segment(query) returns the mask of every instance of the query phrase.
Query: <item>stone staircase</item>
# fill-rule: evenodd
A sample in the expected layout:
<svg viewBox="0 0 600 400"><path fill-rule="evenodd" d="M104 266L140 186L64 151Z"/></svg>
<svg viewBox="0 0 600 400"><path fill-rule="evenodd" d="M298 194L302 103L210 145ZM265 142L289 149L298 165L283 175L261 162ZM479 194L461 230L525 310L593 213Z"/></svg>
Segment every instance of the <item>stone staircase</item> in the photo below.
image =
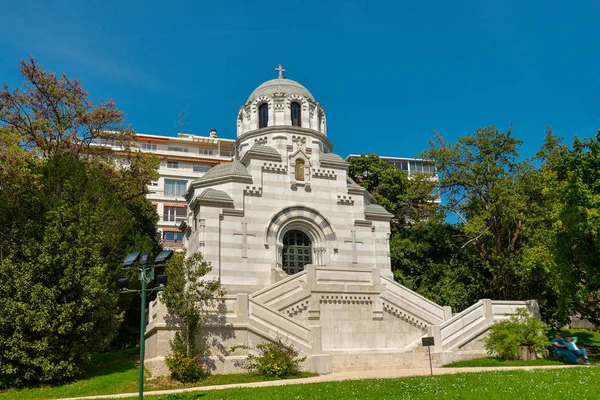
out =
<svg viewBox="0 0 600 400"><path fill-rule="evenodd" d="M333 372L376 370L418 368L430 368L429 357L426 349L420 348L410 352L367 352L363 353L357 352L348 352L344 354L332 353L332 358ZM441 367L442 365L439 354L431 353L432 367Z"/></svg>
<svg viewBox="0 0 600 400"><path fill-rule="evenodd" d="M435 345L431 347L432 364L436 367L458 360L486 354L480 340L495 321L504 319L520 307L525 307L535 315L537 302L482 300L453 317L449 308L440 306L386 277L381 276L378 269L352 267L344 269L308 266L305 271L283 279L251 294L241 293L226 296L223 300L221 314L214 310L215 315L221 315L212 328L231 344L236 336L242 338L242 343L252 348L258 343L282 338L307 357L306 366L310 371L322 373L384 369L429 368L428 350L420 344L423 337L434 337ZM149 321L146 333L146 366L159 376L164 372L164 355L172 335L164 319L165 311L157 299L150 304ZM221 358L214 356L220 372L236 372L236 360L246 357L244 352Z"/></svg>

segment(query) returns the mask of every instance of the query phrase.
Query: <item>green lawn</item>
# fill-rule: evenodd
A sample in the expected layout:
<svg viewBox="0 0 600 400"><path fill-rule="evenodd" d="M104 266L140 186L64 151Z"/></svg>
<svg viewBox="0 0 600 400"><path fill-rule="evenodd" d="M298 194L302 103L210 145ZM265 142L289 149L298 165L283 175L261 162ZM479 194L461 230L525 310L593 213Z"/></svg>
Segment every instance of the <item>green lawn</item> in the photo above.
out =
<svg viewBox="0 0 600 400"><path fill-rule="evenodd" d="M47 399L125 393L138 393L139 364L138 359L139 349L129 349L122 351L94 355L92 364L86 372L84 379L65 385L47 386L17 390L16 389L0 392L0 400ZM154 390L173 389L202 386L255 382L266 380L258 375L249 373L245 374L216 375L208 376L203 382L190 384L182 384L166 378L153 379L147 380L150 375L146 371L145 378L145 392ZM312 373L303 373L298 377L307 377L317 375Z"/></svg>
<svg viewBox="0 0 600 400"><path fill-rule="evenodd" d="M495 357L487 357L483 358L477 358L469 360L458 361L444 366L448 368L463 367L488 367L511 366L529 366L552 365L564 365L564 363L555 360L545 359L541 359L525 361L526 360L503 361Z"/></svg>
<svg viewBox="0 0 600 400"><path fill-rule="evenodd" d="M489 372L391 379L332 382L274 387L218 390L185 393L174 395L151 397L157 400L189 400L193 399L204 400L252 400L331 399L338 400L347 399L368 400L385 399L476 400L498 400L517 399L522 400L541 399L545 400L562 399L598 399L600 395L600 367L577 367L561 369L525 371L493 371Z"/></svg>

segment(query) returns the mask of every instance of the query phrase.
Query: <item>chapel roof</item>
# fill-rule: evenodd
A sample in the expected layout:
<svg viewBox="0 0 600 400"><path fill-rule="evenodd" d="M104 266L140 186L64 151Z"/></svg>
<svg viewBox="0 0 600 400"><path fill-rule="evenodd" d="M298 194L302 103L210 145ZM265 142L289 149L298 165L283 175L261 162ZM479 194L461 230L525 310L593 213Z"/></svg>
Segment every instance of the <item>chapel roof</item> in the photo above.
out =
<svg viewBox="0 0 600 400"><path fill-rule="evenodd" d="M246 167L238 160L233 160L235 161L220 164L212 168L200 178L195 181L197 182L201 182L214 179L233 176L242 177L247 178L245 177L252 178Z"/></svg>
<svg viewBox="0 0 600 400"><path fill-rule="evenodd" d="M378 204L366 204L365 207L365 214L382 217L391 218L393 215L386 210L385 208Z"/></svg>
<svg viewBox="0 0 600 400"><path fill-rule="evenodd" d="M278 151L275 148L268 146L260 144L256 144L252 146L251 150L257 153L268 154L276 155L280 155Z"/></svg>
<svg viewBox="0 0 600 400"><path fill-rule="evenodd" d="M275 148L268 146L260 144L255 144L248 150L244 156L244 159L252 155L261 158L271 159L272 160L281 162L281 155Z"/></svg>
<svg viewBox="0 0 600 400"><path fill-rule="evenodd" d="M321 166L328 166L346 169L349 164L340 156L334 153L321 153L319 157Z"/></svg>
<svg viewBox="0 0 600 400"><path fill-rule="evenodd" d="M233 202L233 200L229 194L224 191L218 190L211 188L207 188L209 189L204 190L198 197L202 199L220 201Z"/></svg>
<svg viewBox="0 0 600 400"><path fill-rule="evenodd" d="M248 98L247 102L251 102L254 99L260 96L266 95L273 97L275 93L285 93L285 95L300 95L314 102L314 98L312 95L304 86L293 80L282 77L278 78L272 79L263 83L256 88Z"/></svg>

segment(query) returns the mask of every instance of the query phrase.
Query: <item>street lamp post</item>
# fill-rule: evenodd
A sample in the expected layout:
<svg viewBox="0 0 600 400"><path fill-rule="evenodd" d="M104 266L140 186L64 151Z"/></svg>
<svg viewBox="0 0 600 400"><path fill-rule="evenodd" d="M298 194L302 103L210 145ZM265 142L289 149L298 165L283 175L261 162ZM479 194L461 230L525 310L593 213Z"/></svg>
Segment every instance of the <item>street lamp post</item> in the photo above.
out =
<svg viewBox="0 0 600 400"><path fill-rule="evenodd" d="M145 334L146 317L145 319L146 297L146 293L163 290L166 283L166 275L161 275L157 276L158 287L147 289L147 285L154 279L154 268L157 266L165 265L167 261L173 254L173 250L167 250L160 252L153 263L148 263L149 257L149 253L142 254L138 252L128 254L123 263L123 268L139 268L138 278L141 282L141 290L133 290L128 288L129 280L126 278L119 279L119 285L122 292L137 292L141 294L140 340L139 399L143 400L144 368Z"/></svg>

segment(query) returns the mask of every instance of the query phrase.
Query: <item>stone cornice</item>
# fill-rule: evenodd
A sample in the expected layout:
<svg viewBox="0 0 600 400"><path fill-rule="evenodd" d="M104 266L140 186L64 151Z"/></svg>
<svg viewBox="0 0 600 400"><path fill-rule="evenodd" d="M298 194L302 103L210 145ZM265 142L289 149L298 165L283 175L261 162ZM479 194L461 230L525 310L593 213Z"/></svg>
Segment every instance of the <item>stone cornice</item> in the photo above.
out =
<svg viewBox="0 0 600 400"><path fill-rule="evenodd" d="M357 187L349 186L348 189L348 194L350 194L363 195L373 203L377 202L376 201L374 197L365 188L361 187Z"/></svg>
<svg viewBox="0 0 600 400"><path fill-rule="evenodd" d="M217 177L212 179L208 179L201 181L192 181L186 193L186 198L189 202L188 194L191 195L194 189L206 187L210 187L216 184L233 182L242 183L253 183L252 177L243 177L233 175L235 176L227 176Z"/></svg>
<svg viewBox="0 0 600 400"><path fill-rule="evenodd" d="M305 128L293 126L288 126L278 125L254 130L247 132L239 136L236 141L236 145L243 141L256 137L271 134L279 133L300 134L310 136L314 138L318 139L325 143L329 149L333 150L333 145L331 141L323 134L319 132L312 129Z"/></svg>
<svg viewBox="0 0 600 400"><path fill-rule="evenodd" d="M253 151L252 148L246 152L241 160L242 164L248 165L249 159L255 159L267 161L282 162L282 158L280 154L264 153Z"/></svg>
<svg viewBox="0 0 600 400"><path fill-rule="evenodd" d="M186 238L190 238L189 237L192 232L191 226L188 225L186 221L182 221L180 225L179 224L179 229L185 234Z"/></svg>

